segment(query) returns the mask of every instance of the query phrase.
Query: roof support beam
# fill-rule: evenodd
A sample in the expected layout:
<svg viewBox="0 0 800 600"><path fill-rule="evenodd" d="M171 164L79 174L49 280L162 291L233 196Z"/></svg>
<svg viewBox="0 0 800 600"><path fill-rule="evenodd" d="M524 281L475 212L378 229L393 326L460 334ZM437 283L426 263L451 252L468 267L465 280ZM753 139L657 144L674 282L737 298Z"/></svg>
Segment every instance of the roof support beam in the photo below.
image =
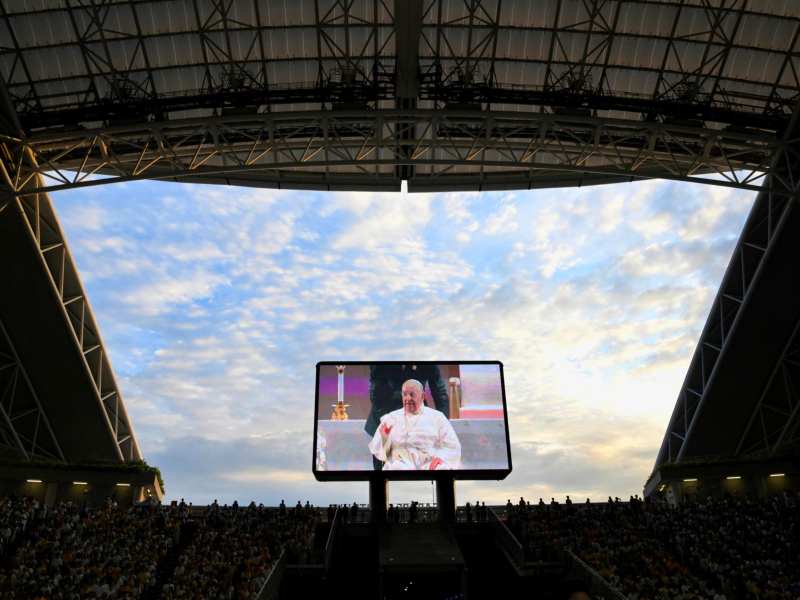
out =
<svg viewBox="0 0 800 600"><path fill-rule="evenodd" d="M793 313L800 297L796 264L786 260L787 247L800 229L796 205L796 192L800 187L800 161L793 143L776 150L767 179L768 186L779 180L786 186L786 193L763 191L757 198L724 277L688 371L655 465L699 455L717 455L751 451L754 446L745 443L753 427L755 413L764 416L762 399L774 376L767 378L763 361L769 359L765 348L751 349L750 362L746 368L738 363L752 340L770 336L780 339L795 324L800 316ZM710 432L708 425L720 411L722 401L728 402L726 429ZM796 109L783 140L793 141L800 126L800 107ZM694 411L685 411L685 393L690 388L700 390L701 395ZM771 303L769 323L759 322L759 306L764 310L765 302ZM685 432L685 439L680 443L670 441L670 434L676 431ZM777 279L781 280L780 294L771 292ZM731 396L731 389L738 380L738 398ZM751 396L756 385L762 385L755 398ZM775 357L779 363L784 359Z"/></svg>
<svg viewBox="0 0 800 600"><path fill-rule="evenodd" d="M608 181L663 178L759 191L773 155L789 143L770 136L646 122L635 123L588 116L569 116L509 111L403 109L342 110L248 114L136 124L75 132L46 133L20 139L0 139L7 157L3 163L13 194L20 195L143 179L213 179L222 175L242 177L295 177L291 169L330 170L332 180L336 171L344 167L355 187L364 167L423 167L427 175L413 178L416 184L425 186L450 179L444 176L458 166L511 168L517 172L485 174L485 178L506 178L509 184L515 176L533 174L531 184L548 173L582 173L588 179L605 177ZM791 179L773 173L771 191L790 197L800 194ZM375 169L368 179L397 177ZM110 176L96 181L88 178L93 172ZM475 175L468 175L469 187L476 185ZM709 172L720 176L714 180L703 176ZM41 183L40 174L55 185ZM33 166L25 161L25 155L34 158ZM37 188L27 185L36 178Z"/></svg>
<svg viewBox="0 0 800 600"><path fill-rule="evenodd" d="M397 98L419 98L419 89L418 73L419 67L419 52L422 26L423 6L423 0L395 0L394 8L396 60L395 73L395 93Z"/></svg>

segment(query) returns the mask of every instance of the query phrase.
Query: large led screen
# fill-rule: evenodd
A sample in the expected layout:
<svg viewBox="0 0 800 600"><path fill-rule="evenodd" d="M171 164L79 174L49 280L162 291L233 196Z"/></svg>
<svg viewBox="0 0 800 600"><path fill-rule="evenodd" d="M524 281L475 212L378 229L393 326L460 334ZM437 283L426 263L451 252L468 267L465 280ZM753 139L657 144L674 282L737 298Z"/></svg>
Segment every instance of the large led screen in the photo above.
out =
<svg viewBox="0 0 800 600"><path fill-rule="evenodd" d="M503 479L512 471L502 364L498 362L410 362L339 363L322 362L317 365L313 470L317 480L348 480L367 479L373 475L396 479L431 479L451 475L459 479Z"/></svg>

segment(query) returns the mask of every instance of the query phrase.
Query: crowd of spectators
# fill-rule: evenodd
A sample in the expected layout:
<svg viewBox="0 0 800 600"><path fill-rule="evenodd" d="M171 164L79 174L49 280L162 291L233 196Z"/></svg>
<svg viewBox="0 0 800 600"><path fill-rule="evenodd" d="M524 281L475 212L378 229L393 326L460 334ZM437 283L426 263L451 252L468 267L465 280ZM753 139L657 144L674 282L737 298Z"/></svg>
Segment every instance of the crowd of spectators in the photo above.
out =
<svg viewBox="0 0 800 600"><path fill-rule="evenodd" d="M60 502L51 507L40 505L34 500L5 497L2 501L4 524L3 537L8 540L3 547L4 566L0 566L0 597L11 599L34 599L77 600L81 598L141 598L155 582L158 566L179 538L178 510L152 507L121 508L110 498L102 507L79 506L72 502Z"/></svg>
<svg viewBox="0 0 800 600"><path fill-rule="evenodd" d="M288 509L283 501L278 508L233 505L221 507L215 502L199 517L188 504L121 508L111 499L96 508L61 502L50 508L31 499L5 498L0 501L0 597L16 600L143 599L148 598L197 600L208 598L232 600L255 597L283 551L291 563L304 565L313 559L314 540L321 513L307 502ZM597 506L588 501L576 507L568 496L563 505L553 499L532 505L524 500L506 506L507 525L524 546L529 557L561 555L568 549L629 600L795 600L800 594L800 503L791 491L767 500L731 497L688 500L674 508L666 503L647 504L636 497L623 504L618 498ZM355 522L360 514L358 505L338 507L343 522ZM480 523L489 517L484 505L477 503L468 509ZM179 542L182 525L186 528L180 549L170 554ZM337 507L328 506L328 521L332 520ZM154 587L158 573L165 584ZM409 511L414 521L416 502ZM398 512L390 510L390 522Z"/></svg>
<svg viewBox="0 0 800 600"><path fill-rule="evenodd" d="M197 522L197 529L189 545L180 556L171 578L164 585L160 594L161 600L170 600L174 598L197 599L203 598L226 599L254 597L263 586L276 561L284 550L288 553L288 560L301 565L306 564L314 542L315 532L319 519L319 512L307 502L304 507L300 502L293 508L287 510L284 502L277 510L251 504L245 509L237 504L220 507L215 501Z"/></svg>
<svg viewBox="0 0 800 600"><path fill-rule="evenodd" d="M16 496L12 497L5 497L0 504L0 556L5 555L10 546L15 542L18 536L24 534L28 524L34 517L39 507L35 501L24 501L20 502Z"/></svg>
<svg viewBox="0 0 800 600"><path fill-rule="evenodd" d="M195 516L193 506L182 501L177 506L163 507L157 505L121 508L111 498L103 506L91 507L61 502L50 508L30 498L5 497L0 502L0 598L18 600L143 599L148 598L227 599L256 597L280 555L285 551L290 562L305 564L313 547L320 512L308 503L287 510L284 502L276 510L252 504L248 507L211 505L202 516ZM183 545L178 549L181 527L185 527ZM154 588L158 575L165 583Z"/></svg>
<svg viewBox="0 0 800 600"><path fill-rule="evenodd" d="M532 506L521 498L518 504L507 503L507 523L531 556L547 555L569 549L630 600L794 600L800 593L800 541L798 527L798 498L790 491L769 500L731 497L688 500L676 507L663 503L646 504L637 497L626 503L610 499L602 509L587 502L581 507L574 506L568 496L564 507L552 499L548 506L543 500Z"/></svg>

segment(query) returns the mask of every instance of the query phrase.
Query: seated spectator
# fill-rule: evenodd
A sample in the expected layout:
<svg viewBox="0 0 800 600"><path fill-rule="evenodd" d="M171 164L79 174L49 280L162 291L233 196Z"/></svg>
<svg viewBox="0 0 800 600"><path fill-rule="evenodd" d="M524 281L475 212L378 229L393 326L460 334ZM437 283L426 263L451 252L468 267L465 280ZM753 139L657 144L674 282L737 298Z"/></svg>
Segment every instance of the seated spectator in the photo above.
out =
<svg viewBox="0 0 800 600"><path fill-rule="evenodd" d="M103 505L93 509L86 507L79 513L73 502L56 504L51 510L38 510L40 517L29 527L29 520L18 517L17 522L26 524L15 531L16 547L5 569L0 568L0 595L16 598L77 598L92 594L96 597L129 598L143 597L155 581L157 567L179 538L178 508L160 509L155 507L119 509L114 499L108 499ZM38 508L35 502L14 502L7 498L1 502L6 514L31 515Z"/></svg>

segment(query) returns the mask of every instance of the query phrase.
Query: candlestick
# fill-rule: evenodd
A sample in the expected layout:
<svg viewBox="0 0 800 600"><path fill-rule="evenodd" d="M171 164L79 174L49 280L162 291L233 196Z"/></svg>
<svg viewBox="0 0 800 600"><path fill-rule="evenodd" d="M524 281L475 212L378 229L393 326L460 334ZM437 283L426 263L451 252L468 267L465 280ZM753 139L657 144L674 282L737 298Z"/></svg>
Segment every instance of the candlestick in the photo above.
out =
<svg viewBox="0 0 800 600"><path fill-rule="evenodd" d="M350 405L344 405L344 371L346 367L343 365L341 366L337 366L338 378L338 393L337 404L333 405L335 409L332 416L332 420L348 420L348 416L345 409Z"/></svg>

